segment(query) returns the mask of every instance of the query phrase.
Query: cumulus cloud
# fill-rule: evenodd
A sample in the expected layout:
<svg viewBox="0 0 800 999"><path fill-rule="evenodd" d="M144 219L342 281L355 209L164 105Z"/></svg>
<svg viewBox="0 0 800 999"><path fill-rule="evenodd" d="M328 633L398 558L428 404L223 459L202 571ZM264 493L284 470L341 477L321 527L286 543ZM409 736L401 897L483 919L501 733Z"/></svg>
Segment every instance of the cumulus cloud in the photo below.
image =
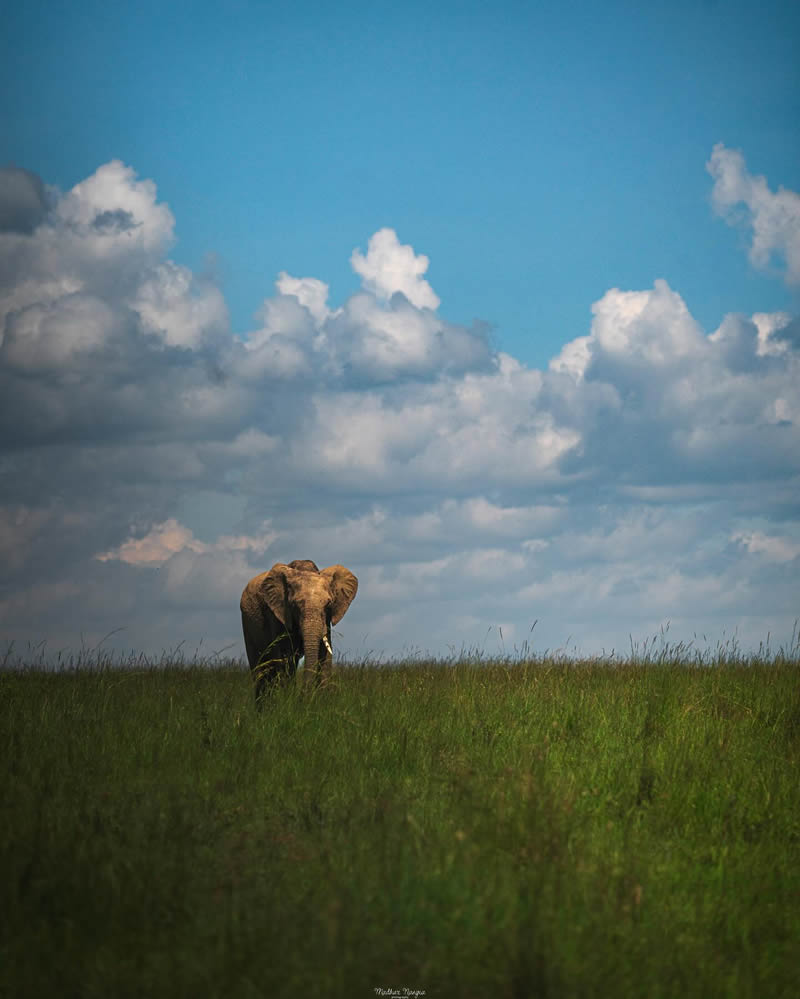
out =
<svg viewBox="0 0 800 999"><path fill-rule="evenodd" d="M794 284L800 282L800 195L780 186L776 193L770 189L765 177L752 175L748 172L743 154L718 143L714 148L706 168L714 179L712 202L718 214L731 224L742 224L752 229L750 258L755 267L764 268L770 265L774 256L784 257L786 282Z"/></svg>
<svg viewBox="0 0 800 999"><path fill-rule="evenodd" d="M505 642L525 642L534 621L536 646L558 647L570 637L589 651L624 647L629 633L644 634L670 618L680 635L738 627L743 638L779 633L795 615L800 465L800 324L789 312L728 315L711 333L702 329L679 292L658 277L648 289L609 289L587 312L588 328L540 371L491 346L485 326L449 323L427 279L428 259L383 228L350 258L362 287L342 303L332 303L324 280L280 273L246 333L232 332L224 297L213 281L168 259L175 221L152 183L115 160L63 194L23 171L0 171L0 552L8 571L0 583L0 634L74 643L76 632L98 637L124 625L124 643L154 648L197 636L239 648L238 598L246 579L275 562L301 558L349 565L361 580L358 599L340 627L340 644L354 652L479 645L501 625ZM754 230L754 263L781 252L794 275L794 195L748 175L740 155L717 146L712 155L715 201L727 212L742 203ZM19 213L1 213L22 192Z"/></svg>
<svg viewBox="0 0 800 999"><path fill-rule="evenodd" d="M114 160L61 196L55 197L53 207L28 217L31 225L0 233L0 328L5 342L11 322L19 329L35 329L45 315L56 315L63 308L66 323L70 324L71 296L80 295L81 308L88 308L91 301L99 302L120 319L131 309L129 298L145 285L172 239L174 221L168 206L157 203L154 183L137 180L133 170ZM95 326L92 342L106 341L123 324L107 321ZM72 339L80 334L80 321L60 337L64 344L58 351L62 359L73 352ZM17 179L6 172L0 174L0 199L13 197ZM43 362L49 366L53 351L42 351ZM54 328L60 327L60 319L55 319Z"/></svg>
<svg viewBox="0 0 800 999"><path fill-rule="evenodd" d="M227 308L221 292L211 281L198 281L189 269L168 261L155 268L139 286L129 301L130 307L139 318L143 331L154 335L168 346L192 348L202 345L208 339L227 333L229 322Z"/></svg>
<svg viewBox="0 0 800 999"><path fill-rule="evenodd" d="M445 322L429 309L420 309L403 295L394 295L388 303L367 292L352 296L343 308L327 322L325 340L328 350L330 370L340 376L363 383L392 381L408 377L429 377L449 372L460 372L491 367L494 360L485 327L478 323L470 329Z"/></svg>
<svg viewBox="0 0 800 999"><path fill-rule="evenodd" d="M437 309L441 301L423 276L427 272L429 261L424 254L417 255L411 246L400 244L395 231L390 228L383 228L370 237L366 256L357 248L352 252L351 261L354 271L362 277L364 288L378 298L389 299L396 293L401 293L410 303L418 308Z"/></svg>
<svg viewBox="0 0 800 999"><path fill-rule="evenodd" d="M280 272L275 284L278 292L281 296L296 298L299 304L307 310L318 325L322 325L329 314L327 302L329 290L327 284L315 278L295 278L285 272Z"/></svg>
<svg viewBox="0 0 800 999"><path fill-rule="evenodd" d="M706 336L679 295L660 279L651 291L623 292L612 288L594 307L590 334L566 345L550 365L550 372L575 386L554 384L548 404L568 422L572 413L582 434L580 447L571 453L571 467L615 467L630 485L716 479L738 480L747 475L771 477L796 464L790 453L799 446L797 423L776 418L776 414L793 412L800 356L781 335L790 324L787 315L727 316L717 330Z"/></svg>
<svg viewBox="0 0 800 999"><path fill-rule="evenodd" d="M76 258L123 262L130 266L166 249L173 239L174 218L167 205L156 201L156 185L151 180L138 180L134 170L117 159L100 167L92 176L77 184L57 201L53 221L54 227L60 224L74 237L73 252L80 246L81 252Z"/></svg>
<svg viewBox="0 0 800 999"><path fill-rule="evenodd" d="M578 382L588 379L624 390L644 372L646 378L653 372L669 373L672 378L679 369L689 370L703 352L705 338L699 326L690 314L681 296L670 288L665 280L657 279L651 291L623 291L614 287L592 306L593 317L590 334L568 342L557 356L551 360L549 367L552 372L569 375Z"/></svg>
<svg viewBox="0 0 800 999"><path fill-rule="evenodd" d="M258 326L234 345L230 362L237 373L248 380L280 380L306 378L311 374L340 383L364 385L415 378L430 379L446 373L489 369L496 362L485 325L478 323L469 328L449 323L435 313L439 300L419 275L427 269L427 258L415 256L411 247L401 246L393 229L382 229L371 238L366 258L356 250L351 258L354 269L362 278L363 290L349 298L339 309L329 309L327 284L310 277L297 278L281 271L275 284L276 295L265 299L255 316Z"/></svg>
<svg viewBox="0 0 800 999"><path fill-rule="evenodd" d="M319 396L315 402L314 418L298 441L297 455L310 455L314 467L325 471L333 480L344 483L355 479L382 491L410 491L423 486L439 490L446 480L448 487L477 487L488 478L498 484L538 485L560 481L559 460L581 441L578 429L561 425L540 401L542 374L524 368L507 355L499 356L497 370L486 374L468 373L456 381L447 379L405 387L401 394L384 393L378 390L330 392Z"/></svg>

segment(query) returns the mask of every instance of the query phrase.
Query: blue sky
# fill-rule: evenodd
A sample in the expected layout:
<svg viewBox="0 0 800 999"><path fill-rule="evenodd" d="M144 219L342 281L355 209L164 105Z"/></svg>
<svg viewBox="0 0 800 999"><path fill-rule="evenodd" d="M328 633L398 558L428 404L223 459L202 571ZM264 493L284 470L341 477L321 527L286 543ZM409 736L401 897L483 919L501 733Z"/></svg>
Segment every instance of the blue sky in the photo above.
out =
<svg viewBox="0 0 800 999"><path fill-rule="evenodd" d="M276 561L304 557L349 565L363 582L339 644L348 651L451 647L482 641L490 627L521 643L535 618L542 644L555 648L570 636L589 652L623 645L671 620L674 635L790 635L800 583L800 337L797 333L800 277L800 6L711 1L704 3L516 4L28 3L4 13L0 42L0 381L0 557L0 638L70 644L122 627L121 645L154 648L205 637L206 646L238 643L237 596L248 576Z"/></svg>
<svg viewBox="0 0 800 999"><path fill-rule="evenodd" d="M347 263L351 250L384 225L431 258L431 278L453 321L488 320L501 347L532 363L544 364L565 339L587 332L590 305L609 287L641 288L661 276L680 289L692 311L710 332L728 311L789 307L793 299L781 284L755 272L709 209L705 163L716 141L746 152L749 170L793 189L800 187L800 72L796 58L800 13L796 3L546 4L233 3L42 4L33 1L6 15L2 46L2 88L8 96L0 155L66 190L108 160L117 157L154 181L177 219L174 259L195 269L212 266L221 278L236 331L245 332L280 269L328 281L336 303L358 286Z"/></svg>

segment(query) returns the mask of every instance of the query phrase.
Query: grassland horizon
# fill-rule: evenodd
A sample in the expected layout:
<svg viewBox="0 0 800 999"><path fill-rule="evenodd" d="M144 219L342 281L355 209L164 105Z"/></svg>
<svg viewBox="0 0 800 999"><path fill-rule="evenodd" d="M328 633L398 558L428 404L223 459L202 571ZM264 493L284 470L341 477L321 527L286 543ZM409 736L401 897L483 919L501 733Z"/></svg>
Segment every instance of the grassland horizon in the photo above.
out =
<svg viewBox="0 0 800 999"><path fill-rule="evenodd" d="M369 996L380 988L423 990L430 996L794 996L800 964L800 653L795 636L790 647L747 654L728 643L711 656L658 641L613 659L463 654L450 659L341 663L333 687L310 695L291 685L256 714L249 674L239 658L150 657L86 650L57 666L10 650L0 668L0 802L5 820L0 829L0 996Z"/></svg>
<svg viewBox="0 0 800 999"><path fill-rule="evenodd" d="M519 644L506 648L501 627L496 629L500 647L494 653L486 650L486 640L480 645L450 645L448 655L435 654L420 647L408 647L396 655L370 650L358 653L334 651L336 665L341 668L356 666L461 665L479 665L568 664L585 663L613 665L640 664L662 664L702 666L739 664L744 665L800 661L800 619L795 619L790 637L774 646L770 632L755 646L743 646L736 632L709 640L705 634L695 634L691 640L671 640L669 620L654 633L636 639L630 633L625 651L615 649L587 651L570 645L571 637L560 647L537 649L531 637L538 621L534 621L530 635ZM248 668L242 641L232 642L216 651L203 650L204 639L200 639L191 653L185 639L156 653L105 646L106 641L125 629L119 628L111 631L94 644L81 643L79 648L50 646L46 640L36 643L28 641L21 648L14 639L7 639L0 653L0 669L73 670L77 669L199 667L223 668L236 667Z"/></svg>

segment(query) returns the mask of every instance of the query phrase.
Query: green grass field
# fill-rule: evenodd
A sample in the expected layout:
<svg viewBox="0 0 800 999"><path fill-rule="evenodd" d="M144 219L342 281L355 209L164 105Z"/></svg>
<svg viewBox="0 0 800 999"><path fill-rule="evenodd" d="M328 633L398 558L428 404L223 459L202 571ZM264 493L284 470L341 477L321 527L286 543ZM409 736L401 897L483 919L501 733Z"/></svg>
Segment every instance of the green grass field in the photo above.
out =
<svg viewBox="0 0 800 999"><path fill-rule="evenodd" d="M0 995L11 997L367 997L384 988L453 997L596 996L797 997L800 991L800 658L794 655L693 666L662 661L413 664L339 669L335 688L308 696L289 688L256 714L247 670L221 667L75 669L59 672L8 668L0 673Z"/></svg>

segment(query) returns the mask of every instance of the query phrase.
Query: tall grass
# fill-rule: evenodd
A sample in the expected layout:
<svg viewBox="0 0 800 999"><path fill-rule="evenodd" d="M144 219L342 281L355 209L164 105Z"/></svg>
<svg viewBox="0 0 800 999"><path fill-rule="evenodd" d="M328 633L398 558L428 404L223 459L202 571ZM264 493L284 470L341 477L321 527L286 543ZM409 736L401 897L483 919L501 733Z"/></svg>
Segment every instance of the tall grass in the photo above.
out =
<svg viewBox="0 0 800 999"><path fill-rule="evenodd" d="M7 996L369 996L376 988L417 989L441 996L795 996L800 978L800 660L794 650L769 657L734 655L701 668L652 656L599 662L550 659L350 666L337 672L335 688L307 696L290 686L257 715L247 671L227 666L151 664L52 671L17 669L0 671L0 991Z"/></svg>

